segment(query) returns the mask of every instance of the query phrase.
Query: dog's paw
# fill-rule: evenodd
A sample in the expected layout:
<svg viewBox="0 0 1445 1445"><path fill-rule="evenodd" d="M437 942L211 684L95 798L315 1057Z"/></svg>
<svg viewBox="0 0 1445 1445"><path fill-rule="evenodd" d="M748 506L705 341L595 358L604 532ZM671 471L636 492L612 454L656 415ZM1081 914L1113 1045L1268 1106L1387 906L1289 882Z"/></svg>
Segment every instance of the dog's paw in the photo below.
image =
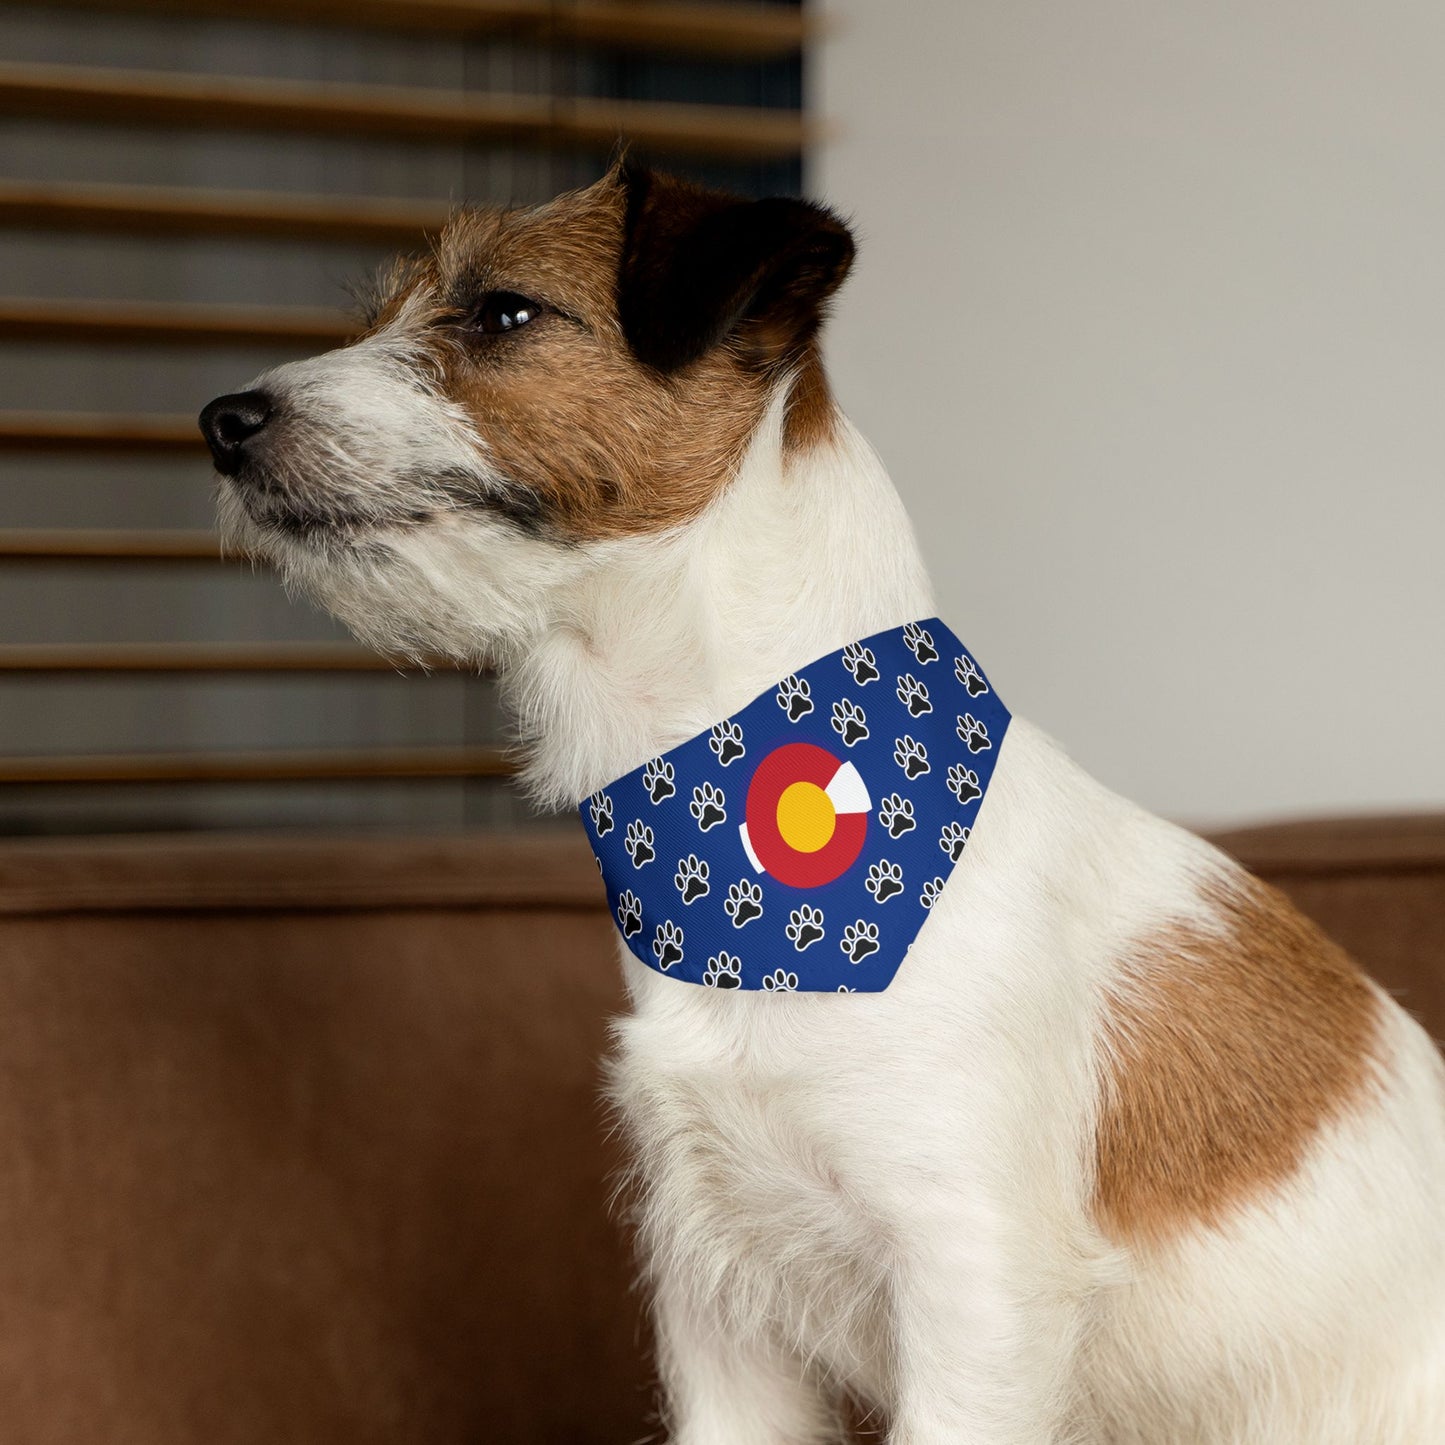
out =
<svg viewBox="0 0 1445 1445"><path fill-rule="evenodd" d="M991 748L992 744L987 731L986 725L971 714L965 714L957 718L957 732L960 739L966 743L970 752L975 754Z"/></svg>
<svg viewBox="0 0 1445 1445"><path fill-rule="evenodd" d="M763 915L763 895L759 886L748 879L730 885L724 903L725 911L732 921L735 928L740 928L750 921Z"/></svg>
<svg viewBox="0 0 1445 1445"><path fill-rule="evenodd" d="M605 836L614 828L614 820L612 800L605 792L599 791L589 797L589 812L593 826L599 837Z"/></svg>
<svg viewBox="0 0 1445 1445"><path fill-rule="evenodd" d="M657 927L652 944L652 953L660 970L664 972L683 960L684 931L669 919Z"/></svg>
<svg viewBox="0 0 1445 1445"><path fill-rule="evenodd" d="M655 858L655 838L652 828L639 820L635 819L629 823L624 838L624 845L635 868L640 868Z"/></svg>
<svg viewBox="0 0 1445 1445"><path fill-rule="evenodd" d="M895 739L895 746L893 755L895 763L904 770L906 776L910 781L931 771L926 746L909 735Z"/></svg>
<svg viewBox="0 0 1445 1445"><path fill-rule="evenodd" d="M831 716L831 724L833 729L841 738L845 746L851 747L869 736L865 711L850 699L845 698L833 704Z"/></svg>
<svg viewBox="0 0 1445 1445"><path fill-rule="evenodd" d="M842 662L853 678L855 683L860 687L878 679L880 675L876 663L876 657L871 648L856 642L848 644L843 650Z"/></svg>
<svg viewBox="0 0 1445 1445"><path fill-rule="evenodd" d="M971 835L971 828L959 824L951 821L942 830L939 840L939 847L955 864L962 855Z"/></svg>
<svg viewBox="0 0 1445 1445"><path fill-rule="evenodd" d="M959 763L950 766L947 776L948 786L960 805L965 805L982 796L982 790L979 778L976 772Z"/></svg>
<svg viewBox="0 0 1445 1445"><path fill-rule="evenodd" d="M795 675L790 675L782 680L776 692L776 700L786 713L790 722L796 722L813 711L810 686L806 679L799 678Z"/></svg>
<svg viewBox="0 0 1445 1445"><path fill-rule="evenodd" d="M906 705L911 716L915 718L932 712L932 705L926 685L911 674L905 674L898 677L896 690L899 701Z"/></svg>
<svg viewBox="0 0 1445 1445"><path fill-rule="evenodd" d="M945 880L941 877L935 877L924 884L920 894L919 903L926 909L930 909L941 894L945 885Z"/></svg>
<svg viewBox="0 0 1445 1445"><path fill-rule="evenodd" d="M865 881L865 887L878 904L882 904L892 897L903 892L904 887L902 869L895 864L885 859L880 859L869 867Z"/></svg>
<svg viewBox="0 0 1445 1445"><path fill-rule="evenodd" d="M737 722L729 719L715 725L710 732L709 745L722 766L726 767L736 760L744 756L746 751L743 739L743 731Z"/></svg>
<svg viewBox="0 0 1445 1445"><path fill-rule="evenodd" d="M937 660L939 655L936 649L931 633L915 622L905 625L903 632L903 639L920 665L926 665Z"/></svg>
<svg viewBox="0 0 1445 1445"><path fill-rule="evenodd" d="M658 758L646 763L643 774L643 783L651 801L655 805L675 794L675 769L670 760Z"/></svg>
<svg viewBox="0 0 1445 1445"><path fill-rule="evenodd" d="M954 673L957 679L966 689L972 698L988 691L988 685L973 659L965 654L955 659Z"/></svg>
<svg viewBox="0 0 1445 1445"><path fill-rule="evenodd" d="M763 990L771 992L786 991L796 991L799 985L798 974L778 968L770 975L765 975L762 981Z"/></svg>
<svg viewBox="0 0 1445 1445"><path fill-rule="evenodd" d="M638 933L642 926L642 901L629 888L619 895L617 905L617 923L624 937L629 939Z"/></svg>
<svg viewBox="0 0 1445 1445"><path fill-rule="evenodd" d="M709 866L706 860L699 859L694 853L679 859L674 881L684 904L689 905L709 893Z"/></svg>
<svg viewBox="0 0 1445 1445"><path fill-rule="evenodd" d="M708 959L703 976L703 982L706 986L719 989L738 989L741 985L741 960L725 951L721 951Z"/></svg>
<svg viewBox="0 0 1445 1445"><path fill-rule="evenodd" d="M790 911L785 933L797 951L802 952L812 944L818 942L825 936L824 917L821 911L809 905L802 905L801 907Z"/></svg>
<svg viewBox="0 0 1445 1445"><path fill-rule="evenodd" d="M913 805L911 801L896 793L891 793L882 799L879 809L879 821L888 832L890 837L896 840L916 826Z"/></svg>
<svg viewBox="0 0 1445 1445"><path fill-rule="evenodd" d="M703 833L726 821L725 794L710 782L705 782L693 788L689 810Z"/></svg>
<svg viewBox="0 0 1445 1445"><path fill-rule="evenodd" d="M876 924L860 919L845 928L839 946L852 963L856 964L880 949L878 928Z"/></svg>

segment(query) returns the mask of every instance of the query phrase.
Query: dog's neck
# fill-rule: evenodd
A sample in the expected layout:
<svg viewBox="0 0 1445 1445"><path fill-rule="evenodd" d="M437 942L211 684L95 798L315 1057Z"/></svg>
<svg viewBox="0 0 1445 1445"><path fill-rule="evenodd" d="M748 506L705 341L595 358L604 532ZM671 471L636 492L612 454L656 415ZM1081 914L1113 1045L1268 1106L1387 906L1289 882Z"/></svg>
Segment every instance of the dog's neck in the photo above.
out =
<svg viewBox="0 0 1445 1445"><path fill-rule="evenodd" d="M515 657L502 678L528 748L527 781L540 801L564 807L737 710L777 679L848 642L933 612L931 591L906 514L875 452L841 414L828 439L795 455L784 444L781 397L758 429L735 479L705 514L673 535L607 544L587 574L569 585L554 611L554 624Z"/></svg>

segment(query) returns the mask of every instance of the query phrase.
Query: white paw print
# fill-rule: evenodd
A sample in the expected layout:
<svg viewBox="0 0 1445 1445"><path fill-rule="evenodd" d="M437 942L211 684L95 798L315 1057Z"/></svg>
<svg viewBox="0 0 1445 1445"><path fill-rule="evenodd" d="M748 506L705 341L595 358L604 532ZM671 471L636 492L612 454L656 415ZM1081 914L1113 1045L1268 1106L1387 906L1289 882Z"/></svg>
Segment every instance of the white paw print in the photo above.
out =
<svg viewBox="0 0 1445 1445"><path fill-rule="evenodd" d="M876 663L876 657L871 648L856 642L848 644L843 650L842 662L853 678L855 683L860 687L878 679L880 675Z"/></svg>
<svg viewBox="0 0 1445 1445"><path fill-rule="evenodd" d="M926 909L930 909L941 895L945 885L945 880L941 877L935 877L924 884L920 896L920 903Z"/></svg>
<svg viewBox="0 0 1445 1445"><path fill-rule="evenodd" d="M763 896L760 886L746 878L730 885L724 903L725 911L732 921L735 928L740 928L750 921L763 915Z"/></svg>
<svg viewBox="0 0 1445 1445"><path fill-rule="evenodd" d="M675 794L675 771L672 762L663 758L656 758L646 764L643 774L643 783L651 801L655 805Z"/></svg>
<svg viewBox="0 0 1445 1445"><path fill-rule="evenodd" d="M624 845L635 868L640 868L655 858L655 838L652 828L635 818L629 824L624 837Z"/></svg>
<svg viewBox="0 0 1445 1445"><path fill-rule="evenodd" d="M966 743L970 752L975 754L991 748L992 744L985 724L969 713L957 718L957 732L960 739Z"/></svg>
<svg viewBox="0 0 1445 1445"><path fill-rule="evenodd" d="M784 709L790 722L796 722L813 711L810 686L806 679L799 678L795 675L789 675L780 683L776 696L779 706Z"/></svg>
<svg viewBox="0 0 1445 1445"><path fill-rule="evenodd" d="M950 821L942 830L939 841L940 848L956 863L961 857L971 835L971 828Z"/></svg>
<svg viewBox="0 0 1445 1445"><path fill-rule="evenodd" d="M617 919L619 927L625 938L631 938L641 931L642 924L642 902L633 891L628 888L619 895L617 905Z"/></svg>
<svg viewBox="0 0 1445 1445"><path fill-rule="evenodd" d="M744 756L746 751L741 727L735 720L729 719L715 725L710 732L709 745L723 767L727 767L734 761Z"/></svg>
<svg viewBox="0 0 1445 1445"><path fill-rule="evenodd" d="M614 823L612 799L604 792L598 791L589 797L589 811L593 826L599 837L604 836L612 830Z"/></svg>
<svg viewBox="0 0 1445 1445"><path fill-rule="evenodd" d="M895 739L895 746L893 755L895 763L904 770L906 777L911 781L931 771L926 746L909 735Z"/></svg>
<svg viewBox="0 0 1445 1445"><path fill-rule="evenodd" d="M705 782L693 788L690 810L701 831L705 833L726 821L725 794L710 782Z"/></svg>
<svg viewBox="0 0 1445 1445"><path fill-rule="evenodd" d="M932 712L932 706L927 686L910 673L898 676L896 692L900 702L906 705L911 716L915 718Z"/></svg>
<svg viewBox="0 0 1445 1445"><path fill-rule="evenodd" d="M880 859L869 867L865 881L865 887L877 903L881 904L904 891L903 875L900 867L886 859Z"/></svg>
<svg viewBox="0 0 1445 1445"><path fill-rule="evenodd" d="M831 716L831 724L833 729L841 738L845 746L851 747L870 736L864 710L850 699L845 698L833 704Z"/></svg>
<svg viewBox="0 0 1445 1445"><path fill-rule="evenodd" d="M921 666L937 660L939 655L935 647L931 633L915 621L906 625L903 630L903 639Z"/></svg>
<svg viewBox="0 0 1445 1445"><path fill-rule="evenodd" d="M741 960L725 951L720 951L717 955L709 958L704 970L703 981L705 986L726 990L741 988Z"/></svg>
<svg viewBox="0 0 1445 1445"><path fill-rule="evenodd" d="M789 912L789 920L785 928L785 935L794 945L796 950L801 952L825 936L824 917L821 911L809 905L804 905Z"/></svg>
<svg viewBox="0 0 1445 1445"><path fill-rule="evenodd" d="M880 949L879 932L876 924L861 919L845 927L840 944L840 948L852 963L856 964Z"/></svg>
<svg viewBox="0 0 1445 1445"><path fill-rule="evenodd" d="M763 976L762 985L764 990L770 992L779 992L796 991L799 985L799 979L797 974L779 968L771 974Z"/></svg>
<svg viewBox="0 0 1445 1445"><path fill-rule="evenodd" d="M912 802L896 793L891 793L881 800L879 810L879 821L892 838L896 840L915 827L916 823Z"/></svg>
<svg viewBox="0 0 1445 1445"><path fill-rule="evenodd" d="M671 920L666 920L657 927L652 945L652 952L660 970L664 972L683 960L684 931Z"/></svg>
<svg viewBox="0 0 1445 1445"><path fill-rule="evenodd" d="M954 672L957 679L967 690L971 698L988 691L988 685L973 659L965 654L955 660Z"/></svg>
<svg viewBox="0 0 1445 1445"><path fill-rule="evenodd" d="M688 905L709 893L709 866L706 860L699 859L696 854L689 854L679 860L674 880L684 903Z"/></svg>
<svg viewBox="0 0 1445 1445"><path fill-rule="evenodd" d="M947 781L950 790L961 805L965 805L982 796L982 789L977 773L961 764L952 764L948 770Z"/></svg>

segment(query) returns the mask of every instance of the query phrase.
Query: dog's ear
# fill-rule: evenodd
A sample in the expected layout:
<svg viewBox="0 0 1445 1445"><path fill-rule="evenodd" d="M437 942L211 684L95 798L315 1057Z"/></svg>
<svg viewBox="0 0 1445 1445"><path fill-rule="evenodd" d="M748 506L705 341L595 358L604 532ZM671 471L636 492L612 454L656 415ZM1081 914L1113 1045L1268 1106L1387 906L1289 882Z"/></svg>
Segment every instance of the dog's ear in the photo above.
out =
<svg viewBox="0 0 1445 1445"><path fill-rule="evenodd" d="M626 197L624 232L618 287L619 316L628 343L639 360L666 374L697 360L725 339L735 335L751 359L763 364L786 363L800 354L822 321L827 300L845 278L855 251L849 229L828 209L799 200L779 198L751 201L704 189L624 161L613 172Z"/></svg>

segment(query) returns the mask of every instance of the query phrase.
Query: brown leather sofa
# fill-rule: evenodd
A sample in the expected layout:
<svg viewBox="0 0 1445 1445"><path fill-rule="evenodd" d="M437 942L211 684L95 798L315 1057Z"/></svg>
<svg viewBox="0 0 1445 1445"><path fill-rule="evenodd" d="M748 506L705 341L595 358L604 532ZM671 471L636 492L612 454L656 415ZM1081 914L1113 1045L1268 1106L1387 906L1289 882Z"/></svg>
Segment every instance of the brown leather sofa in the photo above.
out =
<svg viewBox="0 0 1445 1445"><path fill-rule="evenodd" d="M599 880L575 828L550 835L353 840L275 836L22 841L0 844L0 1432L5 1445L299 1445L502 1442L620 1445L655 1435L647 1345L621 1232L604 1208L615 1157L597 1096L608 1016L621 1006L620 979ZM1293 896L1430 1025L1445 1034L1445 817L1303 823L1234 833L1220 841Z"/></svg>

